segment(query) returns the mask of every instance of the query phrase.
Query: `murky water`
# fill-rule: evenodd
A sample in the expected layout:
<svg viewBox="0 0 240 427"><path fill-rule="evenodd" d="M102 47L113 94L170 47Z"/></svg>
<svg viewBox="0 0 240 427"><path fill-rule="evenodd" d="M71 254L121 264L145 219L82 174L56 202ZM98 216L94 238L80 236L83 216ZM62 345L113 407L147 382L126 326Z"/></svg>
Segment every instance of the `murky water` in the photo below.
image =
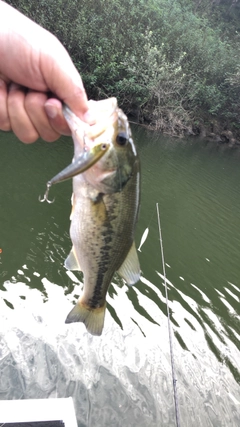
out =
<svg viewBox="0 0 240 427"><path fill-rule="evenodd" d="M78 420L79 426L142 426L146 427L175 426L175 412L173 396L166 304L156 207L159 203L171 319L173 347L177 381L178 403L181 426L197 426L236 427L240 425L240 225L240 166L240 150L196 140L179 140L160 137L136 127L134 133L142 162L142 194L141 209L136 236L137 247L145 230L149 227L149 234L139 253L142 271L142 280L136 287L119 286L117 276L109 291L104 333L101 337L91 337L82 324L64 325L65 318L80 293L82 276L65 270L62 264L72 246L68 236L70 208L71 182L66 182L53 187L49 196L56 197L53 205L39 203L38 196L44 194L46 181L72 161L72 143L69 137L53 144L40 142L30 146L23 145L11 134L0 133L0 351L0 399L13 399L73 396Z"/></svg>

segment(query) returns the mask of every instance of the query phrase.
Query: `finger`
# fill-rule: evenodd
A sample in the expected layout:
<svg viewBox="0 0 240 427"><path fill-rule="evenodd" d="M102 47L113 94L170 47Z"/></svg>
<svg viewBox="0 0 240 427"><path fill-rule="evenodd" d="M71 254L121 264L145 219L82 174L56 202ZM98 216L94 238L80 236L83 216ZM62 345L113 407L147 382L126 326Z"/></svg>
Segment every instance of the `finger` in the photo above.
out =
<svg viewBox="0 0 240 427"><path fill-rule="evenodd" d="M31 143L35 141L39 138L39 134L33 125L25 109L25 98L26 94L24 90L19 86L13 83L12 83L9 88L7 104L8 109L8 113L12 130L19 139L23 142L27 143Z"/></svg>
<svg viewBox="0 0 240 427"><path fill-rule="evenodd" d="M88 111L87 96L80 76L69 55L66 50L57 38L50 33L27 18L16 10L0 0L1 18L1 31L3 35L3 43L0 44L1 70L12 81L34 90L43 92L51 90L57 97L65 102L75 114L84 120L93 121ZM9 19L3 19L7 15Z"/></svg>
<svg viewBox="0 0 240 427"><path fill-rule="evenodd" d="M48 117L48 119L53 129L54 129L59 133L65 135L71 135L71 132L65 119L63 115L62 108L62 103L57 99L53 98L49 98L44 105L45 111Z"/></svg>
<svg viewBox="0 0 240 427"><path fill-rule="evenodd" d="M48 47L49 53L45 50L40 57L40 68L43 74L44 80L51 91L60 99L69 106L70 109L79 117L83 120L90 122L95 122L95 119L89 111L88 101L82 80L68 53L61 43L53 36L48 39Z"/></svg>
<svg viewBox="0 0 240 427"><path fill-rule="evenodd" d="M25 110L33 125L37 131L41 138L48 142L52 142L56 140L60 137L60 133L53 127L51 125L46 114L44 106L47 100L47 94L40 92L33 91L29 91L26 95L25 100Z"/></svg>
<svg viewBox="0 0 240 427"><path fill-rule="evenodd" d="M8 131L11 129L10 120L8 116L7 103L7 86L5 82L0 78L0 130L4 131Z"/></svg>

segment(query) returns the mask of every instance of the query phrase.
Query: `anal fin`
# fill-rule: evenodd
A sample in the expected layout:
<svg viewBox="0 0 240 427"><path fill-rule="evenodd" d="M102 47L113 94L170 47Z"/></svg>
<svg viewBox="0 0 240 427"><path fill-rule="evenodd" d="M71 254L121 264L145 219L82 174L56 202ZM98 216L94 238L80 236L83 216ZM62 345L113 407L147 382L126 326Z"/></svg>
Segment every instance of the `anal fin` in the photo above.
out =
<svg viewBox="0 0 240 427"><path fill-rule="evenodd" d="M126 258L121 266L118 270L119 275L126 281L129 286L133 285L139 281L141 273L140 266L136 249L135 242L133 242L133 243Z"/></svg>

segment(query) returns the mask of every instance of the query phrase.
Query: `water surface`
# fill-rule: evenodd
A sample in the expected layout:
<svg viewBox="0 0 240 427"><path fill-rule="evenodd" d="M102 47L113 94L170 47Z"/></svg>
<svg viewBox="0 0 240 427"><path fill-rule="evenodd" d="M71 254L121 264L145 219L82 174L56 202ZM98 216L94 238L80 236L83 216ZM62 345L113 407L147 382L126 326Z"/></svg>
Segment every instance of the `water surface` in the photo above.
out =
<svg viewBox="0 0 240 427"><path fill-rule="evenodd" d="M41 142L28 146L21 143L11 134L0 132L0 250L0 399L12 399L73 396L78 420L79 426L175 426L175 420L165 292L156 208L159 203L167 281L181 426L240 426L240 324L239 319L240 281L239 276L240 232L239 228L240 208L240 149L194 139L182 140L168 138L134 127L134 135L141 158L142 170L142 188L141 209L136 235L137 248L145 229L149 227L149 234L139 253L143 277L137 286L128 289L116 276L109 290L108 307L103 335L99 338L90 336L83 325L64 325L65 318L81 291L82 275L64 270L63 263L70 250L69 225L71 181L51 187L50 197L55 197L54 204L39 203L38 196L44 194L46 182L71 161L73 146L69 137L52 144Z"/></svg>

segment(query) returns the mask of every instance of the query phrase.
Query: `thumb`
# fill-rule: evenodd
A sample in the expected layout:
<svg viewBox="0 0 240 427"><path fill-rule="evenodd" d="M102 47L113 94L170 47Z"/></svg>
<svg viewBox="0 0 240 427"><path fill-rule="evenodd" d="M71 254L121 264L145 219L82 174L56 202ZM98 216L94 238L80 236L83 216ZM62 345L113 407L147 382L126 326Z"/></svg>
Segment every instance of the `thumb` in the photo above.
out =
<svg viewBox="0 0 240 427"><path fill-rule="evenodd" d="M48 39L48 49L41 53L41 68L43 76L47 86L51 92L55 94L57 98L67 105L75 114L83 120L88 122L95 121L89 111L88 100L82 80L67 51L66 50L56 37L51 35ZM49 114L49 109L45 111Z"/></svg>

